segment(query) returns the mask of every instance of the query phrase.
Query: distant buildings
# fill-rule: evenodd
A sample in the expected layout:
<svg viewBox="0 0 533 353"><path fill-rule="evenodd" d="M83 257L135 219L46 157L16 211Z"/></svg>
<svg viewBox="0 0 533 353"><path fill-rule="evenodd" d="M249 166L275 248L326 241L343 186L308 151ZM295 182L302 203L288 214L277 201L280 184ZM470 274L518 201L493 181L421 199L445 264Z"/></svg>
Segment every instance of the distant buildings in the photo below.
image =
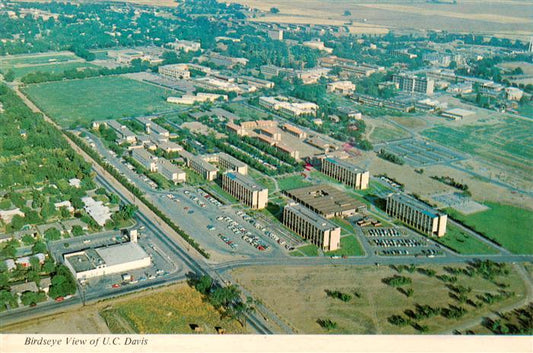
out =
<svg viewBox="0 0 533 353"><path fill-rule="evenodd" d="M291 116L297 116L308 115L315 116L319 106L314 103L302 101L292 101L285 97L278 96L276 97L259 97L259 103L260 105L269 109L276 110Z"/></svg>
<svg viewBox="0 0 533 353"><path fill-rule="evenodd" d="M509 87L505 88L506 97L508 100L519 101L520 101L523 96L524 92L518 88L514 87Z"/></svg>
<svg viewBox="0 0 533 353"><path fill-rule="evenodd" d="M158 136L159 137L167 138L171 137L169 131L154 122L150 119L146 117L139 117L135 119L142 124L147 134L152 134L152 133Z"/></svg>
<svg viewBox="0 0 533 353"><path fill-rule="evenodd" d="M337 82L328 83L327 88L327 92L339 93L343 95L349 95L353 93L355 91L356 87L351 81L335 81Z"/></svg>
<svg viewBox="0 0 533 353"><path fill-rule="evenodd" d="M332 50L334 49L326 47L324 43L319 39L315 39L317 40L307 41L303 42L303 45L310 48L315 49L322 51L324 51L330 54L334 51Z"/></svg>
<svg viewBox="0 0 533 353"><path fill-rule="evenodd" d="M190 77L190 72L187 64L172 64L174 65L169 65L159 66L158 71L159 74L164 76L167 77L178 80L185 79L189 79Z"/></svg>
<svg viewBox="0 0 533 353"><path fill-rule="evenodd" d="M283 30L269 30L267 33L269 38L273 40L279 40L279 41L283 40Z"/></svg>
<svg viewBox="0 0 533 353"><path fill-rule="evenodd" d="M174 42L169 44L170 47L178 51L182 51L186 52L193 51L197 51L201 50L201 44L198 42L191 41L185 40L177 40Z"/></svg>
<svg viewBox="0 0 533 353"><path fill-rule="evenodd" d="M248 206L254 209L261 209L265 208L268 202L268 189L256 183L254 180L247 176L234 172L227 172L222 175L222 188Z"/></svg>
<svg viewBox="0 0 533 353"><path fill-rule="evenodd" d="M204 160L208 162L213 162L218 163L220 167L239 173L243 175L248 175L248 165L233 157L225 153L221 152L222 153L211 154L213 155L204 156Z"/></svg>
<svg viewBox="0 0 533 353"><path fill-rule="evenodd" d="M475 114L474 112L469 110L458 108L453 108L455 109L451 109L441 112L441 116L451 119L456 120L460 120L468 116Z"/></svg>
<svg viewBox="0 0 533 353"><path fill-rule="evenodd" d="M387 197L386 204L386 212L391 216L398 219L410 226L427 235L440 237L444 236L446 231L447 215L436 211L430 207L414 199L402 194L392 194Z"/></svg>
<svg viewBox="0 0 533 353"><path fill-rule="evenodd" d="M118 135L120 140L119 143L121 142L134 143L136 140L136 135L129 128L115 120L108 120L101 123L103 124L115 131L117 135Z"/></svg>
<svg viewBox="0 0 533 353"><path fill-rule="evenodd" d="M293 125L286 123L283 125L283 129L287 132L301 139L302 139L306 138L307 134L299 128Z"/></svg>
<svg viewBox="0 0 533 353"><path fill-rule="evenodd" d="M393 76L393 82L397 84L400 90L413 93L419 93L428 95L432 95L434 90L434 81L425 77L420 77L412 75L404 74L398 74Z"/></svg>
<svg viewBox="0 0 533 353"><path fill-rule="evenodd" d="M180 183L186 181L186 173L175 165L166 159L162 158L157 161L157 171L169 180L175 183Z"/></svg>
<svg viewBox="0 0 533 353"><path fill-rule="evenodd" d="M293 231L320 248L321 250L330 251L337 250L340 246L340 237L341 229L323 217L315 213L309 209L297 203L290 203L283 208L283 224Z"/></svg>
<svg viewBox="0 0 533 353"><path fill-rule="evenodd" d="M143 166L143 167L151 172L157 172L157 167L158 157L154 155L142 148L136 148L138 149L133 149L131 153L133 159Z"/></svg>
<svg viewBox="0 0 533 353"><path fill-rule="evenodd" d="M213 102L219 99L228 100L228 96L219 94L207 93L197 93L197 95L184 95L181 97L168 97L167 102L176 104L191 105L196 103Z"/></svg>
<svg viewBox="0 0 533 353"><path fill-rule="evenodd" d="M368 188L369 180L370 176L369 172L361 169L351 163L350 162L333 157L327 157L321 161L321 172L347 185L357 189L364 189Z"/></svg>

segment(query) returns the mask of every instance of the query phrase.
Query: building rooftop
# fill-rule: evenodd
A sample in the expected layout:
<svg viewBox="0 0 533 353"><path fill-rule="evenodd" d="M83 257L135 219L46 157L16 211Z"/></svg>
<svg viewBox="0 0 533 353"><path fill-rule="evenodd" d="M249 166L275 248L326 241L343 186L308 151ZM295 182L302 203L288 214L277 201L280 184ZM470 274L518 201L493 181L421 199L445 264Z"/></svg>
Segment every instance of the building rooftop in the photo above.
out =
<svg viewBox="0 0 533 353"><path fill-rule="evenodd" d="M412 208L420 211L426 215L432 217L438 217L443 215L431 207L417 200L407 196L403 194L396 193L388 196L388 197L393 199Z"/></svg>
<svg viewBox="0 0 533 353"><path fill-rule="evenodd" d="M327 157L326 160L332 163L340 166L351 171L358 173L363 173L367 171L365 170L364 170L349 162L335 157Z"/></svg>
<svg viewBox="0 0 533 353"><path fill-rule="evenodd" d="M325 231L337 228L339 227L337 226L323 217L300 204L296 203L291 203L284 207L288 208L295 213L320 230Z"/></svg>
<svg viewBox="0 0 533 353"><path fill-rule="evenodd" d="M221 151L218 155L219 160L222 159L226 161L236 167L243 167L247 166L247 164L226 153L222 152Z"/></svg>
<svg viewBox="0 0 533 353"><path fill-rule="evenodd" d="M243 175L239 173L230 172L226 172L225 175L229 178L236 181L247 188L256 191L254 190L260 191L265 189L267 188L257 183L251 178L247 176Z"/></svg>
<svg viewBox="0 0 533 353"><path fill-rule="evenodd" d="M121 244L107 247L104 247L95 249L96 253L102 258L106 266L112 266L128 262L131 262L143 259L149 256L138 244L130 242Z"/></svg>
<svg viewBox="0 0 533 353"><path fill-rule="evenodd" d="M199 156L197 156L187 151L183 150L184 151L179 151L180 155L184 158L189 160L194 161L200 165L204 169L209 172L215 171L219 171L216 167L211 164L207 162Z"/></svg>
<svg viewBox="0 0 533 353"><path fill-rule="evenodd" d="M347 194L331 186L323 184L288 190L284 191L288 196L300 203L315 210L320 214L325 215L336 213L340 213L352 210L355 210L363 205L363 204Z"/></svg>

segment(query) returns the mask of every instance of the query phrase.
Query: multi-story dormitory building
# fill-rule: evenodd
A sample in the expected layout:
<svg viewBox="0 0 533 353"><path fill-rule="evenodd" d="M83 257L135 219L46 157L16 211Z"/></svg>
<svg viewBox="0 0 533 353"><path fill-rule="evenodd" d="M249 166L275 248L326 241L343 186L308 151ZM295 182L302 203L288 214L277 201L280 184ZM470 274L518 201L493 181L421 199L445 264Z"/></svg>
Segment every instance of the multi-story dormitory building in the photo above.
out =
<svg viewBox="0 0 533 353"><path fill-rule="evenodd" d="M337 158L327 157L323 159L321 166L321 172L347 185L357 189L364 189L368 188L370 175L368 171L363 170L348 162Z"/></svg>
<svg viewBox="0 0 533 353"><path fill-rule="evenodd" d="M254 180L247 176L234 172L227 172L222 175L222 188L248 206L254 209L261 209L265 208L268 202L268 189L256 183Z"/></svg>
<svg viewBox="0 0 533 353"><path fill-rule="evenodd" d="M323 250L330 251L338 249L340 246L340 228L321 216L307 208L297 203L290 203L284 207L283 214L283 224L293 231Z"/></svg>
<svg viewBox="0 0 533 353"><path fill-rule="evenodd" d="M418 230L423 233L428 235L441 237L444 236L446 231L447 215L436 211L430 207L412 198L402 194L392 194L387 197L386 208L386 212L393 217Z"/></svg>

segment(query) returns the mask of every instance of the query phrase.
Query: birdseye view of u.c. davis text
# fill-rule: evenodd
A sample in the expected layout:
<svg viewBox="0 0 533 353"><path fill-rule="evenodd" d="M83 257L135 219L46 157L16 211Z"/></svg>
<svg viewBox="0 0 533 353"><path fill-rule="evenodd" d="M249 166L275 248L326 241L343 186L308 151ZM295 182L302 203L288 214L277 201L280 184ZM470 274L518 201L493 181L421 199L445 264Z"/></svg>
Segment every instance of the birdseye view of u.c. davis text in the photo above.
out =
<svg viewBox="0 0 533 353"><path fill-rule="evenodd" d="M124 334L142 341L151 334L211 335L493 335L533 335L533 7L525 0L404 0L375 1L369 0L230 0L18 1L0 2L0 332L44 340L41 335Z"/></svg>

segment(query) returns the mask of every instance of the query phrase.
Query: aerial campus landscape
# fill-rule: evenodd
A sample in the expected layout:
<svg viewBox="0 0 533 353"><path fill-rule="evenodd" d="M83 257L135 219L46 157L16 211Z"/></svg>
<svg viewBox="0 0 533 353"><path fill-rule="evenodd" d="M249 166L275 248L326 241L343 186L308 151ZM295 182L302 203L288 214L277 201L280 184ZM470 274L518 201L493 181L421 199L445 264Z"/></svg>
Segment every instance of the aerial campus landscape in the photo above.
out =
<svg viewBox="0 0 533 353"><path fill-rule="evenodd" d="M533 8L526 0L420 0L406 1L260 0L143 0L122 2L100 1L2 1L0 7L0 332L4 334L279 334L532 335L533 329Z"/></svg>

